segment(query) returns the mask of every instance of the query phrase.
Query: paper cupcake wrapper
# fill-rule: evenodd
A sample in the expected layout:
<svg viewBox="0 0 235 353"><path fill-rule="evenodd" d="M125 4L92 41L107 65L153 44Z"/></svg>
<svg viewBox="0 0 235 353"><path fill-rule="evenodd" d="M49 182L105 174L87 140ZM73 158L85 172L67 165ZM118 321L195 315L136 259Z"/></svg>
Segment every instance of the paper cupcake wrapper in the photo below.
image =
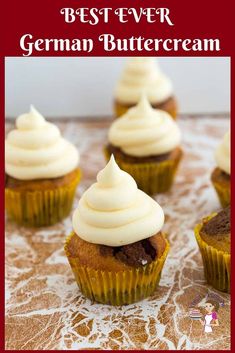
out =
<svg viewBox="0 0 235 353"><path fill-rule="evenodd" d="M69 215L71 210L76 189L81 177L81 173L79 170L76 177L70 184L64 186L58 187L52 190L44 190L26 191L28 190L17 191L7 188L5 190L5 207L9 218L17 223L22 225L36 227L53 225Z"/></svg>
<svg viewBox="0 0 235 353"><path fill-rule="evenodd" d="M213 181L212 182L217 194L220 201L221 205L223 208L229 205L230 203L231 194L230 187L228 187L217 182Z"/></svg>
<svg viewBox="0 0 235 353"><path fill-rule="evenodd" d="M126 113L126 112L131 108L121 104L122 103L115 102L114 105L114 110L115 116L116 118L120 117ZM172 117L172 118L176 120L177 116L177 106L173 107L175 106L167 107L166 105L166 109L161 109L163 110L170 114Z"/></svg>
<svg viewBox="0 0 235 353"><path fill-rule="evenodd" d="M195 228L195 235L202 257L204 268L205 277L208 283L216 289L220 291L226 292L230 293L230 273L231 269L230 265L230 254L220 251L213 247L208 245L200 236L200 231L203 225L204 224L198 224Z"/></svg>
<svg viewBox="0 0 235 353"><path fill-rule="evenodd" d="M128 163L124 161L120 158L118 156L114 155L116 161L119 167L131 175L135 180L139 188L149 195L153 195L159 193L163 193L169 191L173 183L178 166L182 157L182 153L179 158L172 160L166 160L161 162L149 163ZM110 159L111 155L109 151L105 147L104 152L107 161Z"/></svg>
<svg viewBox="0 0 235 353"><path fill-rule="evenodd" d="M70 256L67 245L68 244L73 233L66 239L65 251L77 283L83 295L92 300L103 304L120 305L130 304L141 300L152 294L155 290L161 276L161 272L167 255L169 250L169 244L166 240L166 248L162 256L158 259L147 265L142 268L135 268L122 271L114 272L94 269L87 266L80 266L79 259Z"/></svg>

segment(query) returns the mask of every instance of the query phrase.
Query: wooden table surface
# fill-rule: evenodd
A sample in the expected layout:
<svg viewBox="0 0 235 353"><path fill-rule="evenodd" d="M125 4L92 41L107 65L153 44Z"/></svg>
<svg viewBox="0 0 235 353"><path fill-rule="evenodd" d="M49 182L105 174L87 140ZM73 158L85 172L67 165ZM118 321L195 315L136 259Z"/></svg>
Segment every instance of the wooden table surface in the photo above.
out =
<svg viewBox="0 0 235 353"><path fill-rule="evenodd" d="M30 350L110 349L213 349L226 350L230 349L230 295L218 292L205 283L201 258L194 237L193 229L198 220L219 208L219 204L210 180L210 174L215 165L214 150L229 126L229 118L225 116L204 116L190 117L184 116L178 120L183 136L184 158L180 167L174 186L170 192L156 197L166 214L166 222L164 229L168 234L171 247L162 275L159 287L151 297L141 302L132 305L120 307L104 306L90 301L82 296L75 282L63 250L65 236L71 232L71 217L52 227L37 229L23 228L6 221L6 349ZM96 174L106 164L101 151L107 137L107 129L111 120L88 120L64 119L56 121L65 137L78 146L81 156L81 167L83 171L83 180L78 188L74 206L76 206L81 193L95 181ZM208 292L218 294L224 302L224 306L219 309L218 315L220 326L214 327L212 334L205 333L200 322L191 320L188 314L189 305L195 297L205 297ZM13 125L9 122L5 124L7 132Z"/></svg>

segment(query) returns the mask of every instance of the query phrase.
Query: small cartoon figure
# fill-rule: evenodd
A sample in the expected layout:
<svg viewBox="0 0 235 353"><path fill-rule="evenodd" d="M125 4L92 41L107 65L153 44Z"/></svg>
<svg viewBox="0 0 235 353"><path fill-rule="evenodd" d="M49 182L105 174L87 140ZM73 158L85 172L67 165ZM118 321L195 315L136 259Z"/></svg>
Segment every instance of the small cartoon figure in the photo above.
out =
<svg viewBox="0 0 235 353"><path fill-rule="evenodd" d="M200 321L203 317L203 315L199 309L195 307L191 307L190 309L189 307L189 317L193 320L195 321L198 320Z"/></svg>
<svg viewBox="0 0 235 353"><path fill-rule="evenodd" d="M215 326L219 326L219 322L218 320L217 313L219 309L220 304L215 300L211 299L207 299L207 300L204 305L204 307L207 313L204 318L204 322L203 320L200 320L201 323L204 327L204 332L209 333L213 332L212 331L212 327Z"/></svg>

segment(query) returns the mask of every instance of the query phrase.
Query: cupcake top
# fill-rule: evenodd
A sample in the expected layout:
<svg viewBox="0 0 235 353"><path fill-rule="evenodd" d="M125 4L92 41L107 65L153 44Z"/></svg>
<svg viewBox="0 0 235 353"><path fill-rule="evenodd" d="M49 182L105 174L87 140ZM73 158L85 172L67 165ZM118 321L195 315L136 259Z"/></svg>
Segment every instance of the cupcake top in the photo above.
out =
<svg viewBox="0 0 235 353"><path fill-rule="evenodd" d="M19 116L16 120L16 129L15 129L8 133L5 142L5 166L6 174L16 179L23 180L31 180L53 178L61 177L71 172L77 167L79 160L79 154L75 146L63 138L61 136L59 129L54 124L47 122L41 114L31 105L30 112Z"/></svg>
<svg viewBox="0 0 235 353"><path fill-rule="evenodd" d="M222 141L215 151L215 157L218 167L226 173L230 175L231 168L230 155L230 131L228 131L224 136Z"/></svg>
<svg viewBox="0 0 235 353"><path fill-rule="evenodd" d="M72 220L75 233L84 240L91 243L116 247L134 243L152 236L158 233L161 229L164 223L164 214L162 209L156 201L137 188L135 180L127 173L121 170L116 163L113 155L104 169L98 173L96 182L83 194L75 211Z"/></svg>
<svg viewBox="0 0 235 353"><path fill-rule="evenodd" d="M200 234L203 240L209 245L219 250L226 251L224 252L230 253L231 224L230 220L231 214L231 210L230 206L227 207L211 217L204 220L203 225L200 231Z"/></svg>
<svg viewBox="0 0 235 353"><path fill-rule="evenodd" d="M108 139L111 144L121 149L125 153L132 156L141 157L154 155L155 156L171 152L174 148L178 147L181 141L181 133L176 123L167 112L160 110L153 109L147 99L143 94L137 106L131 108L121 117L113 122L109 130Z"/></svg>
<svg viewBox="0 0 235 353"><path fill-rule="evenodd" d="M120 102L128 105L132 105L136 104L139 100L143 91L145 91L149 100L151 104L159 104L165 101L171 97L173 92L172 84L168 77L165 76L160 70L155 59L148 57L135 57L128 60L124 69L124 71L116 87L115 92L115 99Z"/></svg>
<svg viewBox="0 0 235 353"><path fill-rule="evenodd" d="M231 210L230 205L215 215L206 222L204 224L201 230L203 232L209 235L213 236L230 234L231 230L231 226L230 221Z"/></svg>

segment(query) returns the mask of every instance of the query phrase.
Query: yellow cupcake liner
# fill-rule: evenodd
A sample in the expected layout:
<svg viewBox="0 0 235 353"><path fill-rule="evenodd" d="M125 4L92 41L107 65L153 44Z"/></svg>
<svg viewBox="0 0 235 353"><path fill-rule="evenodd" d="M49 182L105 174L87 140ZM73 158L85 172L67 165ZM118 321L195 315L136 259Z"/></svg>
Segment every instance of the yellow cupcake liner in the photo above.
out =
<svg viewBox="0 0 235 353"><path fill-rule="evenodd" d="M201 238L200 233L203 224L198 224L195 228L195 235L202 257L204 267L204 271L205 277L208 283L213 286L217 290L230 293L230 275L231 269L230 258L230 254L226 253L215 248L209 245ZM209 219L212 217L208 217L208 221Z"/></svg>
<svg viewBox="0 0 235 353"><path fill-rule="evenodd" d="M151 295L155 290L160 280L161 272L169 250L169 244L166 239L166 248L163 254L160 258L145 266L140 268L127 269L127 270L115 272L111 271L100 270L80 265L79 259L71 256L70 255L67 247L71 237L75 233L72 233L66 240L65 251L77 283L83 295L94 301L105 304L118 305L124 305L133 303L141 300Z"/></svg>
<svg viewBox="0 0 235 353"><path fill-rule="evenodd" d="M5 189L5 207L9 218L17 223L21 225L36 227L53 225L69 215L71 210L76 189L81 177L81 172L78 170L77 176L70 184L58 187L51 190L42 190L28 191L26 190L18 191L8 188Z"/></svg>
<svg viewBox="0 0 235 353"><path fill-rule="evenodd" d="M180 161L182 157L182 153L179 158L166 160L160 162L144 163L129 163L124 161L118 156L114 155L115 159L120 168L130 174L135 180L137 184L139 189L143 190L146 194L153 195L159 193L163 193L169 191L173 183L178 167ZM107 161L110 159L111 155L107 148L105 148L104 153Z"/></svg>
<svg viewBox="0 0 235 353"><path fill-rule="evenodd" d="M115 116L116 118L120 117L125 114L128 110L129 108L126 106L116 102L114 104L114 110Z"/></svg>
<svg viewBox="0 0 235 353"><path fill-rule="evenodd" d="M125 114L130 108L117 102L115 102L114 105L114 109L115 117L118 118ZM162 109L171 115L174 120L176 120L177 116L177 107L166 109Z"/></svg>
<svg viewBox="0 0 235 353"><path fill-rule="evenodd" d="M171 115L171 116L175 121L177 118L178 113L177 108L173 108L169 109L162 109Z"/></svg>
<svg viewBox="0 0 235 353"><path fill-rule="evenodd" d="M230 200L231 196L230 186L221 184L222 183L216 182L212 180L212 182L217 194L222 207L224 208L230 204Z"/></svg>

